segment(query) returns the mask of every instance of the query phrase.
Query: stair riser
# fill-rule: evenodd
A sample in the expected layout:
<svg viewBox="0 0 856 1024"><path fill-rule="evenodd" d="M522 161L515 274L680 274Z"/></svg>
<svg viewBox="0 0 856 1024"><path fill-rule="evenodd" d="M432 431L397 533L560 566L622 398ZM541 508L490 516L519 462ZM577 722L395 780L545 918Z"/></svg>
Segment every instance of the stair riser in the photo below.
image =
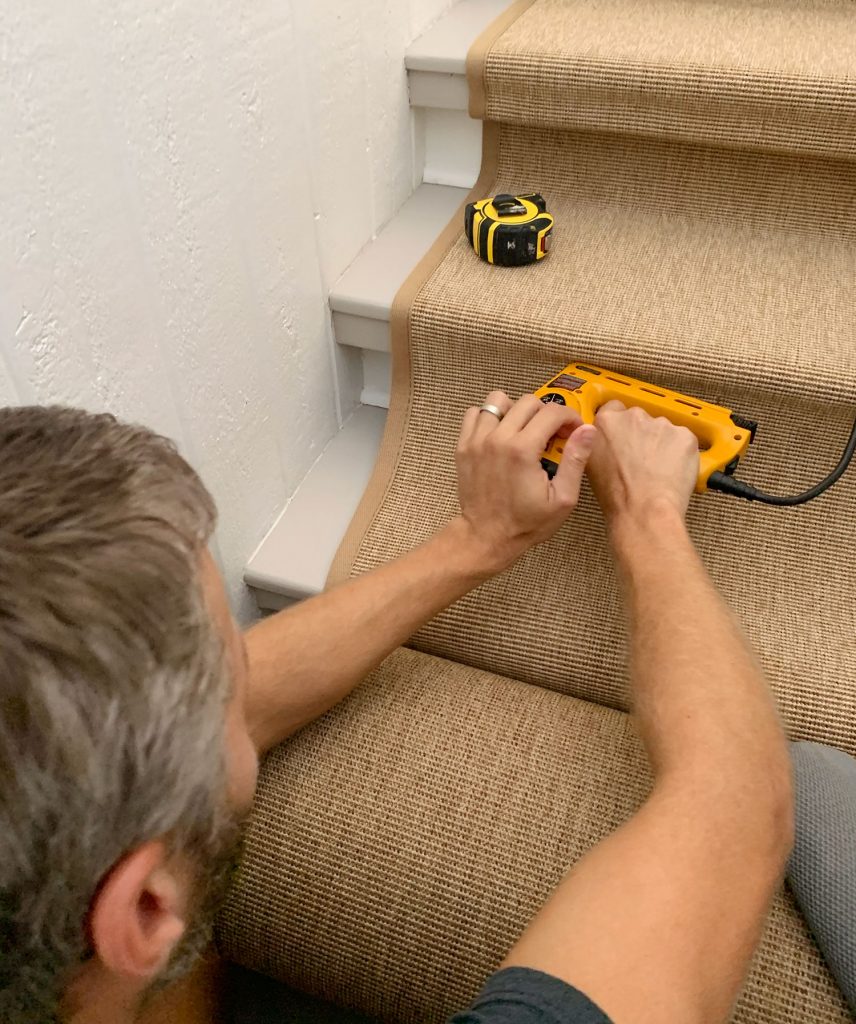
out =
<svg viewBox="0 0 856 1024"><path fill-rule="evenodd" d="M856 23L851 3L798 4L785 0L724 4L707 0L690 3L667 0L537 0L487 46L481 73L472 77L471 112L484 119L509 123L670 138L719 146L813 154L856 160Z"/></svg>
<svg viewBox="0 0 856 1024"><path fill-rule="evenodd" d="M800 509L775 509L716 494L695 497L689 517L693 535L714 578L733 604L781 699L785 719L795 736L830 742L856 752L852 728L853 660L856 655L856 608L839 598L852 588L852 511L856 497L856 473L852 469L826 495ZM417 634L412 643L421 650L609 705L623 707L627 699L621 604L604 538L602 518L588 492L581 507L555 539L528 554L517 566L444 612ZM515 331L500 326L507 346L502 356L473 344L471 334L428 317L440 294L429 284L416 311L411 350L413 389L400 455L376 518L361 546L355 569L364 573L424 541L456 508L454 451L463 411L497 385L516 395L551 372L549 354L514 346ZM816 482L837 463L852 421L851 410L808 405L795 397L760 393L752 387L718 387L705 395L760 421L758 434L737 476L771 493L795 494ZM668 368L652 356L639 370L646 379L662 379Z"/></svg>
<svg viewBox="0 0 856 1024"><path fill-rule="evenodd" d="M770 95L769 86L737 75L712 75L702 70L685 69L670 73L642 65L623 66L579 60L555 65L551 76L549 64L538 77L527 73L517 82L512 71L503 82L509 94L492 98L484 112L487 119L519 124L540 124L544 127L658 137L735 148L797 153L856 160L856 81L849 96L833 88L797 80L776 81L776 95ZM525 108L512 91L516 84L521 94L538 90L545 103L534 112Z"/></svg>

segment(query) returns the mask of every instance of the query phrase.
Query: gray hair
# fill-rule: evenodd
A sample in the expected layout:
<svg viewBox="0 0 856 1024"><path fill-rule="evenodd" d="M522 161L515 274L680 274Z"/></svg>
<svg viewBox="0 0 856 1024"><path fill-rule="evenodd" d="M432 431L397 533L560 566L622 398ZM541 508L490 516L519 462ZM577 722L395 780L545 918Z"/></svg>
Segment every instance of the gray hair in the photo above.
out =
<svg viewBox="0 0 856 1024"><path fill-rule="evenodd" d="M211 496L171 442L141 427L121 424L115 418L62 407L0 409L0 912L0 1021L19 1024L53 1019L64 986L89 954L85 919L102 877L123 855L144 842L165 835L175 850L187 851L204 861L222 851L226 812L224 709L231 689L221 639L207 607L199 578L199 557L217 518Z"/></svg>

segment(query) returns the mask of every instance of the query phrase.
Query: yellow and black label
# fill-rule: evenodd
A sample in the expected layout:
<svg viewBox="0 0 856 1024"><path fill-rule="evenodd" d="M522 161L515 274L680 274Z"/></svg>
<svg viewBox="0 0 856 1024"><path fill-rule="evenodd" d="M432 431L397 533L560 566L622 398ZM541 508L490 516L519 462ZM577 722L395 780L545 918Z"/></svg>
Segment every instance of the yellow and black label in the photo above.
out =
<svg viewBox="0 0 856 1024"><path fill-rule="evenodd" d="M507 266L529 265L545 257L549 251L553 227L553 217L546 210L546 202L540 194L532 193L518 196L502 194L467 205L465 212L465 233L476 254L489 263Z"/></svg>

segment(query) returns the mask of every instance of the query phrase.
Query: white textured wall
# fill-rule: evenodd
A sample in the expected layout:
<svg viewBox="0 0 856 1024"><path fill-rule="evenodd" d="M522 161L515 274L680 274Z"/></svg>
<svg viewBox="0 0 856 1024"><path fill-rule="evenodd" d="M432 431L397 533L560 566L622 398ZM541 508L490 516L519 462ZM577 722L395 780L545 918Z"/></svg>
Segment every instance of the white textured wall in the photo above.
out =
<svg viewBox="0 0 856 1024"><path fill-rule="evenodd" d="M211 488L221 509L221 523L215 543L237 612L246 620L253 612L240 580L244 562L334 432L354 393L339 394L326 303L327 288L411 191L415 178L403 56L405 46L450 4L450 0L215 0L5 1L0 4L0 403L65 402L143 422L175 438Z"/></svg>

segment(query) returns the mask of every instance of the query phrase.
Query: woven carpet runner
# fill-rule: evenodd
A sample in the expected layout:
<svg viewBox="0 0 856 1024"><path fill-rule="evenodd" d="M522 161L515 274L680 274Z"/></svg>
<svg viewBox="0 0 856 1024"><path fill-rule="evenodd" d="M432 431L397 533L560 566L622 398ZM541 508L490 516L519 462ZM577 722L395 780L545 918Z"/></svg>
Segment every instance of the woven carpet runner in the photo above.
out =
<svg viewBox="0 0 856 1024"><path fill-rule="evenodd" d="M839 459L856 406L856 4L841 1L530 0L515 4L479 39L468 59L472 115L485 119L483 165L473 196L540 190L556 219L553 251L541 264L512 270L487 266L468 248L458 214L396 298L393 314L393 391L388 424L375 474L333 567L334 580L368 571L423 541L457 511L453 451L462 412L498 386L514 397L539 386L573 358L593 362L731 407L761 424L740 476L769 491L793 494L822 478ZM584 851L628 817L644 798L650 779L629 719L624 625L599 514L587 492L580 508L555 538L430 622L347 701L267 759L248 837L246 859L220 928L223 949L246 965L394 1024L439 1021L469 1000L564 872ZM822 498L802 508L775 509L713 494L693 498L689 526L707 565L761 655L791 737L817 739L856 754L855 471ZM790 897L784 891L775 904L761 950L733 1019L741 1024L848 1021L848 1013Z"/></svg>

